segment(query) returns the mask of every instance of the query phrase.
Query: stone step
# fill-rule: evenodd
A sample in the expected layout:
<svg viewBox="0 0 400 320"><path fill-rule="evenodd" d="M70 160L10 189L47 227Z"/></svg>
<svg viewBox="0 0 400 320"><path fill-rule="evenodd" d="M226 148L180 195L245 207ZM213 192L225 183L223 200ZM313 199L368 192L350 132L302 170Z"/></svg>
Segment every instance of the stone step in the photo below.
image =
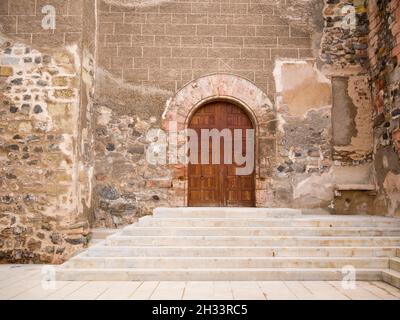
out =
<svg viewBox="0 0 400 320"><path fill-rule="evenodd" d="M245 227L186 227L148 227L130 226L123 229L122 235L131 236L287 236L295 235L298 236L400 236L400 228L383 228L361 227L348 227L332 228L310 227Z"/></svg>
<svg viewBox="0 0 400 320"><path fill-rule="evenodd" d="M290 219L284 218L267 218L263 219L257 218L241 218L207 218L155 218L151 216L147 216L139 219L138 223L134 225L145 227L354 227L355 225L358 227L385 227L400 228L400 219L394 219L386 218L382 219L368 218L362 218L355 220L351 218L350 219L326 218L294 218Z"/></svg>
<svg viewBox="0 0 400 320"><path fill-rule="evenodd" d="M92 237L91 235L91 239L94 240L102 240L107 238L107 237L116 233L120 230L116 229L104 228L95 228L91 230Z"/></svg>
<svg viewBox="0 0 400 320"><path fill-rule="evenodd" d="M391 258L389 262L389 268L395 271L400 272L400 258L396 257L392 258Z"/></svg>
<svg viewBox="0 0 400 320"><path fill-rule="evenodd" d="M77 257L70 260L65 267L82 269L87 268L113 268L124 269L128 268L151 269L189 269L193 267L211 269L238 269L247 268L251 269L255 268L259 269L268 268L342 268L349 265L355 268L368 269L387 269L389 266L389 258L349 258L295 257L291 258L273 257L263 258L265 257L160 257L105 257L101 258L95 257Z"/></svg>
<svg viewBox="0 0 400 320"><path fill-rule="evenodd" d="M400 289L400 272L393 270L386 270L382 272L382 277L383 281L391 285Z"/></svg>
<svg viewBox="0 0 400 320"><path fill-rule="evenodd" d="M312 268L306 269L288 269L284 268L274 269L252 269L248 268L240 269L150 269L69 269L62 266L57 268L56 277L57 281L146 281L251 281L340 281L344 278L342 269L316 269ZM382 281L382 269L357 269L357 281Z"/></svg>
<svg viewBox="0 0 400 320"><path fill-rule="evenodd" d="M99 246L88 249L84 256L93 257L165 257L169 256L184 257L245 257L249 256L254 257L302 257L306 256L313 257L393 257L396 251L395 247L298 247L219 247L215 246L209 247L189 247L185 246L179 247L155 246L133 247L135 246Z"/></svg>
<svg viewBox="0 0 400 320"><path fill-rule="evenodd" d="M104 240L100 239L91 239L90 242L90 246L96 246L102 243Z"/></svg>
<svg viewBox="0 0 400 320"><path fill-rule="evenodd" d="M319 237L293 236L287 237L269 236L246 237L234 236L150 236L124 236L117 234L107 238L104 243L110 246L243 246L259 246L296 247L317 246L336 247L340 246L347 247L360 247L369 246L375 247L379 246L386 247L400 247L400 237Z"/></svg>
<svg viewBox="0 0 400 320"><path fill-rule="evenodd" d="M301 210L293 209L255 208L155 208L152 215L157 218L220 218L268 218L275 217L280 218L301 216L302 214Z"/></svg>

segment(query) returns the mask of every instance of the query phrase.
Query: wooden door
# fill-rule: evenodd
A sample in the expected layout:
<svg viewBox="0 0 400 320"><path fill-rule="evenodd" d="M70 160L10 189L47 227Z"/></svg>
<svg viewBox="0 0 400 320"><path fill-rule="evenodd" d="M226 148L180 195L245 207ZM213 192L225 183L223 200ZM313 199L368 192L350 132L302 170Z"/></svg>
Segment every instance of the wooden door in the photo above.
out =
<svg viewBox="0 0 400 320"><path fill-rule="evenodd" d="M188 167L188 205L195 207L253 207L255 204L255 180L254 171L248 175L237 175L236 169L239 167L235 162L232 147L232 154L233 164L225 163L225 152L229 151L224 149L224 139L221 137L219 150L220 158L220 164L212 164L212 150L213 146L211 138L209 141L209 164L202 164L200 160L201 158L202 147L200 141L201 133L201 129L216 129L220 131L224 129L229 129L233 135L233 129L242 129L242 150L244 155L246 148L246 129L253 129L252 122L244 111L235 105L224 101L218 101L206 105L199 109L193 116L190 122L189 127L197 132L199 146L198 151L199 164L190 163Z"/></svg>

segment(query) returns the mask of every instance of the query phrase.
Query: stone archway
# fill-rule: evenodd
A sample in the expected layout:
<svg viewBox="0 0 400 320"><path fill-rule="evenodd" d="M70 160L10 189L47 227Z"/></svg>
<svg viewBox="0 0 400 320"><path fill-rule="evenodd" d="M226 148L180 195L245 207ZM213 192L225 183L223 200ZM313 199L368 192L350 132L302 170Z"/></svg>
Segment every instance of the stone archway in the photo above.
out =
<svg viewBox="0 0 400 320"><path fill-rule="evenodd" d="M256 207L262 207L268 205L267 189L272 177L272 169L275 163L276 155L276 111L273 105L265 93L249 80L236 75L224 73L218 73L201 77L190 82L178 91L172 99L168 101L167 106L163 114L162 127L164 130L168 131L170 127L170 121L176 123L177 129L182 130L187 128L191 117L197 109L207 103L218 100L225 100L241 106L246 112L254 123L256 139L255 147L256 167ZM187 189L188 185L187 180L187 166L180 164L171 165L171 170L173 177L173 183L170 192L171 206L187 206Z"/></svg>

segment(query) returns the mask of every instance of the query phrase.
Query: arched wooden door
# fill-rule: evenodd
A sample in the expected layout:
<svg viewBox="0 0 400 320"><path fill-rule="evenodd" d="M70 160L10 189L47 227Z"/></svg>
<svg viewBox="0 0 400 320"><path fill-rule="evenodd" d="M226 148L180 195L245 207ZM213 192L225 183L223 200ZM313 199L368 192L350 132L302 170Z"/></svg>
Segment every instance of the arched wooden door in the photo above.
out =
<svg viewBox="0 0 400 320"><path fill-rule="evenodd" d="M203 164L199 161L199 164L190 163L188 167L188 205L194 207L251 207L255 206L255 168L250 175L237 175L236 168L245 166L246 165L237 166L232 152L232 164L224 162L225 156L224 143L224 139L221 137L219 147L220 159L220 164L212 164L211 156L213 144L212 139L209 140L209 164ZM201 145L200 141L201 133L201 129L217 129L220 131L224 129L229 129L233 135L233 129L241 129L242 133L242 153L245 154L246 150L246 129L254 129L252 122L245 112L240 108L234 104L223 101L216 101L208 104L200 108L192 117L189 124L189 129L194 129L197 133L199 143L198 154L201 160ZM254 152L254 142L252 147Z"/></svg>

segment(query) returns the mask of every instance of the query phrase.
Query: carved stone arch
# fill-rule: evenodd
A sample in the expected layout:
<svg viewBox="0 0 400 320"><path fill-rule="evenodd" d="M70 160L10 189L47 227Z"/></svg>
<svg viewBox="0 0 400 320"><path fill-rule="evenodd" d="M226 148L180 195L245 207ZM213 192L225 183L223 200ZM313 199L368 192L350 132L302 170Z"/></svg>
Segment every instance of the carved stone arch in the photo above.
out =
<svg viewBox="0 0 400 320"><path fill-rule="evenodd" d="M252 82L249 80L236 75L225 73L215 73L198 78L190 82L183 87L168 101L167 106L163 114L162 127L164 130L168 131L170 127L170 122L175 122L178 130L182 130L187 128L192 115L201 107L210 102L220 100L225 100L235 104L244 109L252 121L256 130L256 148L255 152L256 162L256 206L261 207L268 205L268 193L267 191L276 157L276 111L272 103L265 93ZM171 205L176 206L187 206L187 166L179 164L170 164L173 177L173 184L171 190Z"/></svg>

